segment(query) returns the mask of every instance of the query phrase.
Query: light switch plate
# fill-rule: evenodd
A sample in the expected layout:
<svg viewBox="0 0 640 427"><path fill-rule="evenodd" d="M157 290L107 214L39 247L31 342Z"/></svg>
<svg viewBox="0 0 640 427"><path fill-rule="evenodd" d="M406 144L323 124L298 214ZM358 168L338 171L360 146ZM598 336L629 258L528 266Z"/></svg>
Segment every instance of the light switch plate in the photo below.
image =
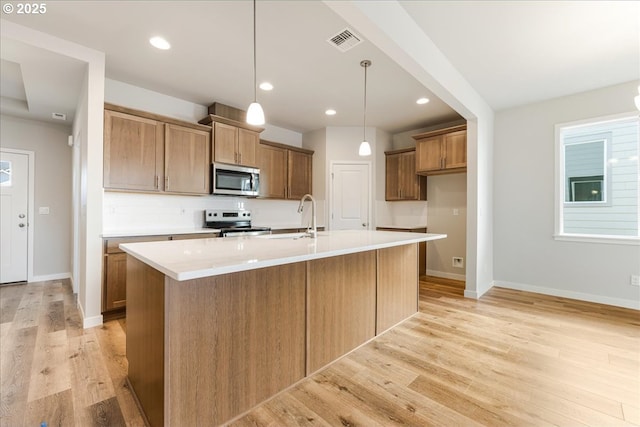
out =
<svg viewBox="0 0 640 427"><path fill-rule="evenodd" d="M49 207L39 207L39 214L43 215L47 215L51 212L50 211Z"/></svg>

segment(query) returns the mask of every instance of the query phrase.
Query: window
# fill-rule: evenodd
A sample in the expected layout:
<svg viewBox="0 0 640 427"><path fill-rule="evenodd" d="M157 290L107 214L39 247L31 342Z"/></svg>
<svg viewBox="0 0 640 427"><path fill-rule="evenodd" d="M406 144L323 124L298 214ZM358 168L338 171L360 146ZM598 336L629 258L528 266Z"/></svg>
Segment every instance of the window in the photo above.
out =
<svg viewBox="0 0 640 427"><path fill-rule="evenodd" d="M557 164L556 201L556 238L579 240L605 239L618 242L623 241L640 242L639 178L639 120L637 115L628 115L613 118L558 125L556 145Z"/></svg>
<svg viewBox="0 0 640 427"><path fill-rule="evenodd" d="M9 161L0 161L0 186L9 186L9 188L12 184L12 179L11 162Z"/></svg>
<svg viewBox="0 0 640 427"><path fill-rule="evenodd" d="M603 188L604 178L603 174L598 176L588 177L569 177L568 179L570 190L567 194L569 197L569 202L604 202L604 190Z"/></svg>

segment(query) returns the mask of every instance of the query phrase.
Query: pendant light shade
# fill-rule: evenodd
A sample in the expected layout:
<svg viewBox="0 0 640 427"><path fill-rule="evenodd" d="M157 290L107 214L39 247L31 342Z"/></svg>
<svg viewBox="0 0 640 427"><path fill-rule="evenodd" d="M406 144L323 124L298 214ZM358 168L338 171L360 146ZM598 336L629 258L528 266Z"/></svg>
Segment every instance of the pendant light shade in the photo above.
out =
<svg viewBox="0 0 640 427"><path fill-rule="evenodd" d="M264 112L261 106L257 101L257 89L256 66L256 0L253 0L253 79L254 99L247 110L246 123L253 125L264 125L265 121Z"/></svg>
<svg viewBox="0 0 640 427"><path fill-rule="evenodd" d="M357 153L361 156L367 156L371 155L371 148L369 143L365 140L360 144L359 149L359 153Z"/></svg>
<svg viewBox="0 0 640 427"><path fill-rule="evenodd" d="M366 99L367 89L367 68L372 65L370 60L363 60L359 63L364 69L364 98L363 121L363 140L359 147L359 156L367 156L371 155L371 147L369 143L366 139L366 111L367 103Z"/></svg>
<svg viewBox="0 0 640 427"><path fill-rule="evenodd" d="M252 102L247 110L246 123L253 125L265 125L265 119L264 112L260 104L256 102Z"/></svg>

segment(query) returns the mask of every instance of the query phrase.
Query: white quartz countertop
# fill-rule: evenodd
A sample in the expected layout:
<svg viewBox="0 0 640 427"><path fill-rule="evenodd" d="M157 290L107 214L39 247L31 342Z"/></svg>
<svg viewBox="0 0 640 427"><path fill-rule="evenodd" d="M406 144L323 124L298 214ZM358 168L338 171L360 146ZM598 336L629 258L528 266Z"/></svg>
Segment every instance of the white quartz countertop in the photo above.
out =
<svg viewBox="0 0 640 427"><path fill-rule="evenodd" d="M300 233L242 237L195 239L121 244L120 248L131 255L175 280L181 281L291 263L341 255L446 238L446 234L437 234L385 231L354 230L319 232L316 239L306 237L300 238Z"/></svg>

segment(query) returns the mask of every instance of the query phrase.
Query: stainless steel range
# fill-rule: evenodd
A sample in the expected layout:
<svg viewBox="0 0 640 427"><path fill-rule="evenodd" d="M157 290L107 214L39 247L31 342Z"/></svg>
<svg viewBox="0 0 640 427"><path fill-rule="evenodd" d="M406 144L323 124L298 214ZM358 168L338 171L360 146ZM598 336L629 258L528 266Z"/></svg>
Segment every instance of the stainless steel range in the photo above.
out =
<svg viewBox="0 0 640 427"><path fill-rule="evenodd" d="M221 237L231 237L247 235L255 235L270 234L272 230L268 227L251 227L251 212L247 210L205 210L204 215L204 228L221 229L220 233Z"/></svg>

